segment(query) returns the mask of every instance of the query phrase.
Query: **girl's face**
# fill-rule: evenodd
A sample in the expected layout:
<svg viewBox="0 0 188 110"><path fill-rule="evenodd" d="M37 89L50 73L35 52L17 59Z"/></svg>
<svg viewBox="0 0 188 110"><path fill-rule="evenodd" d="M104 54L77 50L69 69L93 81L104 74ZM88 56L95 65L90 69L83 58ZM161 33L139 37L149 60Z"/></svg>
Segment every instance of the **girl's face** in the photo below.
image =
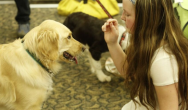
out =
<svg viewBox="0 0 188 110"><path fill-rule="evenodd" d="M135 16L135 7L133 3L129 0L123 0L123 13L121 17L121 19L125 21L125 25L128 32L131 33L132 33L133 30L132 30L134 26Z"/></svg>

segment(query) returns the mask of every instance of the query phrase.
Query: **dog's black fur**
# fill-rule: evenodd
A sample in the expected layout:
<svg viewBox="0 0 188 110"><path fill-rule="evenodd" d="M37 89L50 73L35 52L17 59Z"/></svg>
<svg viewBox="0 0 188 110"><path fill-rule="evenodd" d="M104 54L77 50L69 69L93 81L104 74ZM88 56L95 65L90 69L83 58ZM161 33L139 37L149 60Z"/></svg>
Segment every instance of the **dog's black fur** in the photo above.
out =
<svg viewBox="0 0 188 110"><path fill-rule="evenodd" d="M104 74L104 73L102 70L102 66L100 60L102 53L107 52L109 51L106 43L104 37L104 33L102 30L102 25L104 25L105 21L94 17L87 14L81 12L77 12L70 15L66 18L63 24L72 31L72 34L74 38L83 44L87 45L89 46L89 50L86 51L86 55L88 56L90 63L91 68L91 72L96 74L97 78L102 82L108 81L107 82L111 81L111 77ZM124 27L119 25L119 34L118 39L119 43L122 36L125 31L125 29ZM122 48L123 50L123 45Z"/></svg>
<svg viewBox="0 0 188 110"><path fill-rule="evenodd" d="M101 28L105 21L101 20L98 19L94 17L87 14L80 12L76 12L78 13L73 13L66 18L63 24L71 30L74 38L80 42L86 45L86 43L89 47L89 50L94 60L99 61L101 57L101 54L108 51L107 45L104 39L104 33Z"/></svg>

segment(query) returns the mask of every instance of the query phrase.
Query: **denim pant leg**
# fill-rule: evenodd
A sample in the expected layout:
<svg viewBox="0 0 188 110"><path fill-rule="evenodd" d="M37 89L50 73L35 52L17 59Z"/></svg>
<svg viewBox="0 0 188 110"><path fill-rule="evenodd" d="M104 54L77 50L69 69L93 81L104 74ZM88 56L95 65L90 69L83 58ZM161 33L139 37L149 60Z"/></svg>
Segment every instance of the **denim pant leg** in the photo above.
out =
<svg viewBox="0 0 188 110"><path fill-rule="evenodd" d="M29 17L31 12L30 9L30 7L29 0L15 0L15 1L17 8L17 14L15 18L16 21L20 24L28 23L30 19L30 17Z"/></svg>

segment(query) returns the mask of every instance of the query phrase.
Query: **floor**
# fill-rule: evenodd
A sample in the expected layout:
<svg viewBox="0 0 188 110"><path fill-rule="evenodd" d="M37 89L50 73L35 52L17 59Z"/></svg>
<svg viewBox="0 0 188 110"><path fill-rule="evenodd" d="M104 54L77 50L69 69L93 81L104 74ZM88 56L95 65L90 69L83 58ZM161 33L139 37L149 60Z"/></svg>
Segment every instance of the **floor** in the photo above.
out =
<svg viewBox="0 0 188 110"><path fill-rule="evenodd" d="M54 83L53 88L54 88L53 92L48 99L44 102L42 110L120 110L122 106L130 100L129 95L129 89L124 86L124 81L122 78L109 73L105 70L104 65L106 58L110 56L108 52L103 54L101 61L103 65L103 71L108 75L112 77L112 81L108 83L107 82L103 83L99 82L95 75L91 73L88 58L84 55L80 56L78 60L79 64L75 64L65 63L62 64L62 71L54 76L53 79ZM17 32L18 25L14 18L17 12L17 9L14 3L12 4L1 4L0 7L0 40L0 44L8 43L14 41L17 37L16 30ZM62 23L67 16L62 16L57 13L57 8L35 8L31 8L31 23L30 27L31 29L36 26L40 24L43 20L50 19L55 20ZM118 19L119 23L122 24L124 23L120 19L120 15L118 15L113 17Z"/></svg>

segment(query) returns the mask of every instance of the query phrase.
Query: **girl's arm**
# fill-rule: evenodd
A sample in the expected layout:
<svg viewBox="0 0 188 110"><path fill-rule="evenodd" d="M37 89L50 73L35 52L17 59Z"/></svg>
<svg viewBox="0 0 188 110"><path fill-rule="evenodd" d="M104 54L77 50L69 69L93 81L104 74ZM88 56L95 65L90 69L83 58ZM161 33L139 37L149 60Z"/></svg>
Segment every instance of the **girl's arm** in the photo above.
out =
<svg viewBox="0 0 188 110"><path fill-rule="evenodd" d="M102 30L104 31L105 42L106 41L110 54L117 69L120 73L121 75L125 74L125 70L124 72L126 66L127 64L128 63L125 63L126 58L127 57L125 53L123 51L121 47L118 42L119 31L118 27L118 23L116 19L110 19L108 20L107 20L105 24L102 26ZM125 64L126 64L125 66L124 64Z"/></svg>
<svg viewBox="0 0 188 110"><path fill-rule="evenodd" d="M159 104L159 106L160 110L178 110L178 103L179 105L178 98L178 93L176 88L176 84L178 84L177 83L173 84L165 86L155 86L156 91Z"/></svg>
<svg viewBox="0 0 188 110"><path fill-rule="evenodd" d="M111 57L112 58L115 65L117 69L122 76L124 76L125 72L126 71L124 71L127 66L128 63L126 62L125 61L127 57L125 53L123 51L119 44L118 43L113 45L108 45L108 47Z"/></svg>

